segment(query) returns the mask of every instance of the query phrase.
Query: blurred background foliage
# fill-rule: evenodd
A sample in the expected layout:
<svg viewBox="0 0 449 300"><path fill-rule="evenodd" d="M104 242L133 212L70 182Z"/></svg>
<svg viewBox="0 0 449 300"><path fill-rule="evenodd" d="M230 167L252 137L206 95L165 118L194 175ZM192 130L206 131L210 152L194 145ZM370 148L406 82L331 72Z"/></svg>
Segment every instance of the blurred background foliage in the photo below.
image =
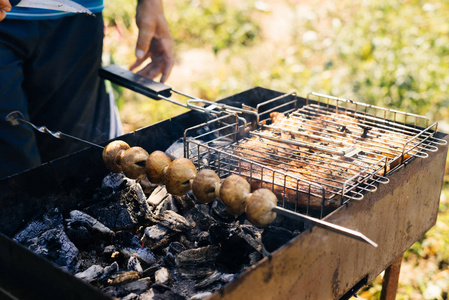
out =
<svg viewBox="0 0 449 300"><path fill-rule="evenodd" d="M176 65L167 84L174 88L208 100L220 99L257 86L288 92L294 90L301 96L314 91L427 116L432 121L438 121L440 130L449 132L449 20L447 16L449 0L431 1L400 0L392 1L269 0L265 1L244 0L164 0L165 13L175 41ZM449 170L447 166L437 225L405 253L397 299L448 299L449 285ZM136 1L107 0L105 14L105 38L104 65L113 63L126 67L133 62L137 29L134 22ZM163 101L154 101L114 85L110 85L116 96L125 130L128 132L183 113L185 109ZM377 280L360 291L358 297L364 299L379 299L381 276Z"/></svg>

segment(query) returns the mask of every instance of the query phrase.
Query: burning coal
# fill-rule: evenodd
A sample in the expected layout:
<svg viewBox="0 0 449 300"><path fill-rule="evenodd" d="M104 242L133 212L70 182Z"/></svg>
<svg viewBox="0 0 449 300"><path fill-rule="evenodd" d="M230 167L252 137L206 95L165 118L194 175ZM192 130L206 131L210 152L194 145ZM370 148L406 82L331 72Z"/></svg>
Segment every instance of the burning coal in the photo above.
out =
<svg viewBox="0 0 449 300"><path fill-rule="evenodd" d="M111 173L104 178L102 185L91 198L80 202L79 207L66 214L55 210L48 213L38 220L32 221L21 231L13 239L79 278L101 289L105 294L122 299L201 299L221 289L247 268L268 255L299 233L303 225L280 217L268 227L260 228L253 225L243 216L237 218L227 212L223 203L216 200L208 204L198 203L191 192L181 197L168 194L163 186L152 185L144 180L131 180L120 174Z"/></svg>

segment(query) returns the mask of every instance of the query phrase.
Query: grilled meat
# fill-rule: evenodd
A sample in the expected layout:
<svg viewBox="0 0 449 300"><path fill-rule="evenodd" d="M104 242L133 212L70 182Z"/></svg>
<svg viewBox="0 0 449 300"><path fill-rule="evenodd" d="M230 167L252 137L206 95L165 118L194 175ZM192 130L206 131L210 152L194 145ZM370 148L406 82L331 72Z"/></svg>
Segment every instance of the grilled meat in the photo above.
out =
<svg viewBox="0 0 449 300"><path fill-rule="evenodd" d="M418 150L412 149L409 154L404 153L404 146L410 137L397 129L378 125L374 126L362 119L347 112L334 112L328 109L309 111L309 107L303 107L287 116L278 112L270 113L271 124L263 126L260 130L252 132L252 137L240 141L234 145L233 153L249 161L240 166L239 173L248 178L253 189L262 187L270 189L282 199L302 205L309 205L313 207L328 206L338 206L342 196L357 200L365 184L369 186L373 184L373 176L382 176L401 161L413 155ZM356 185L362 186L356 189L351 187Z"/></svg>

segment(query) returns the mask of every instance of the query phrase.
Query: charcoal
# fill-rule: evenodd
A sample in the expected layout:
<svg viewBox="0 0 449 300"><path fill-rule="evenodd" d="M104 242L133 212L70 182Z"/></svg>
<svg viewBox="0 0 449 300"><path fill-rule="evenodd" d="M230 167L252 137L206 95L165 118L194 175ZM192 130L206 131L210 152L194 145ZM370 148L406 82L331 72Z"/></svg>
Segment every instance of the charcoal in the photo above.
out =
<svg viewBox="0 0 449 300"><path fill-rule="evenodd" d="M195 227L185 233L180 235L178 240L186 246L186 248L194 248L203 247L211 244L209 240L209 233L206 231L201 231L198 226L195 226Z"/></svg>
<svg viewBox="0 0 449 300"><path fill-rule="evenodd" d="M167 247L172 240L172 234L164 236L161 240L156 241L152 241L154 242L147 244L145 243L143 244L152 249L150 250L156 253L161 253L165 247Z"/></svg>
<svg viewBox="0 0 449 300"><path fill-rule="evenodd" d="M154 295L153 299L158 300L185 300L186 298L179 293L176 292L169 287L165 285L161 284L154 284L152 287ZM186 289L184 286L180 288L180 290L184 290Z"/></svg>
<svg viewBox="0 0 449 300"><path fill-rule="evenodd" d="M198 247L202 247L206 246L210 244L210 235L208 231L203 231L198 234L197 233L196 240L196 244Z"/></svg>
<svg viewBox="0 0 449 300"><path fill-rule="evenodd" d="M114 246L107 246L103 252L105 256L112 255L114 259L118 259L118 252L121 257L127 260L132 256L133 256L139 259L141 263L148 265L154 263L156 259L155 256L151 250L147 248L144 248L143 249L138 237L129 232L125 231L118 231L115 235L113 240Z"/></svg>
<svg viewBox="0 0 449 300"><path fill-rule="evenodd" d="M102 201L94 204L86 208L86 212L93 216L109 228L115 231L117 230L128 229L133 228L135 225L132 220L126 208L121 205L119 201ZM119 198L121 196L116 196Z"/></svg>
<svg viewBox="0 0 449 300"><path fill-rule="evenodd" d="M182 243L178 242L172 242L169 246L166 253L164 260L164 262L167 266L172 267L173 267L176 265L175 260L176 256L181 252L185 250L186 250L186 248Z"/></svg>
<svg viewBox="0 0 449 300"><path fill-rule="evenodd" d="M192 224L187 221L184 217L171 210L167 210L153 217L154 222L155 222L174 231L179 232L185 231L195 226L195 224Z"/></svg>
<svg viewBox="0 0 449 300"><path fill-rule="evenodd" d="M167 197L166 197L153 209L153 213L154 215L158 215L170 209L170 202L168 198L172 196L171 195L167 195Z"/></svg>
<svg viewBox="0 0 449 300"><path fill-rule="evenodd" d="M189 300L200 300L205 299L213 294L210 292L202 292L197 294L196 294L190 297Z"/></svg>
<svg viewBox="0 0 449 300"><path fill-rule="evenodd" d="M28 241L38 237L46 231L51 229L63 223L63 217L57 208L52 211L44 215L43 215L41 219L29 222L27 226L13 237L13 240L17 242L26 246L29 242Z"/></svg>
<svg viewBox="0 0 449 300"><path fill-rule="evenodd" d="M125 194L123 194L124 198L123 201L128 209L129 212L134 212L130 214L132 219L136 224L140 224L144 223L149 220L152 214L149 206L146 201L146 197L140 185L141 184L133 184Z"/></svg>
<svg viewBox="0 0 449 300"><path fill-rule="evenodd" d="M285 243L302 230L304 223L299 224L287 221L281 216L270 226L263 229L253 226L243 215L237 218L227 212L224 204L220 200L207 204L197 203L191 191L182 197L169 195L163 186L156 186L144 180L129 180L122 175L110 173L104 180L101 188L97 189L93 197L81 201L77 210L71 211L65 222L62 215L56 209L39 219L29 223L27 227L16 235L15 239L40 255L47 257L79 278L96 286L110 297L128 300L169 299L203 299L220 290L246 268L254 264Z"/></svg>
<svg viewBox="0 0 449 300"><path fill-rule="evenodd" d="M196 242L197 241L191 241L189 238L190 235L191 237L191 234L188 234L188 236L184 235L185 234L180 234L177 240L181 243L187 248L185 249L197 248L199 248L195 246Z"/></svg>
<svg viewBox="0 0 449 300"><path fill-rule="evenodd" d="M220 201L213 201L212 204L211 211L211 215L217 220L219 220L225 222L232 222L235 220L235 216L232 215L227 212L226 209L225 205Z"/></svg>
<svg viewBox="0 0 449 300"><path fill-rule="evenodd" d="M80 221L69 221L67 225L66 232L69 238L79 249L83 250L87 250L88 246L91 245L93 239L92 232L92 227L88 223Z"/></svg>
<svg viewBox="0 0 449 300"><path fill-rule="evenodd" d="M148 176L141 176L137 181L137 183L141 185L142 189L145 194L150 194L160 185L158 185L151 183L147 177Z"/></svg>
<svg viewBox="0 0 449 300"><path fill-rule="evenodd" d="M176 213L180 214L180 212L178 208L178 201L175 199L182 199L181 197L173 196L174 195L170 195L166 198L167 206L167 210L170 210Z"/></svg>
<svg viewBox="0 0 449 300"><path fill-rule="evenodd" d="M152 288L147 291L139 295L139 298L136 300L153 300L155 296Z"/></svg>
<svg viewBox="0 0 449 300"><path fill-rule="evenodd" d="M57 228L50 229L44 232L39 236L25 242L25 245L32 251L39 255L44 257L59 266L63 269L73 273L77 271L80 263L79 260L79 251L73 243L69 239L65 232L62 224L55 227Z"/></svg>
<svg viewBox="0 0 449 300"><path fill-rule="evenodd" d="M122 299L129 296L133 300L134 295L138 295L147 291L151 286L152 282L150 278L145 278L139 279L130 274L120 273L119 277L114 277L114 279L122 277L126 277L123 282L119 282L109 286L102 289L103 292L108 295L115 298L120 298ZM140 299L139 298L134 299Z"/></svg>
<svg viewBox="0 0 449 300"><path fill-rule="evenodd" d="M100 277L104 272L104 268L99 265L92 265L92 266L85 270L85 271L77 273L74 276L87 282L90 282Z"/></svg>
<svg viewBox="0 0 449 300"><path fill-rule="evenodd" d="M211 267L207 266L186 266L184 267L180 267L175 269L174 273L179 277L185 279L197 280L201 280L209 276L215 272L216 270Z"/></svg>
<svg viewBox="0 0 449 300"><path fill-rule="evenodd" d="M155 274L157 270L159 270L161 268L161 264L157 262L147 268L143 271L143 276L146 277L154 277Z"/></svg>
<svg viewBox="0 0 449 300"><path fill-rule="evenodd" d="M120 299L122 300L139 300L139 298L140 298L138 294L134 293L131 293L127 295L124 297Z"/></svg>
<svg viewBox="0 0 449 300"><path fill-rule="evenodd" d="M135 271L127 271L123 272L119 272L111 276L108 281L108 284L113 285L119 285L134 281L139 279L140 277L139 273Z"/></svg>
<svg viewBox="0 0 449 300"><path fill-rule="evenodd" d="M97 255L102 252L102 247L100 246L95 245L96 249L92 249L84 250L80 249L79 256L79 261L80 263L77 272L79 272L83 271L87 269L91 266L93 265L97 265L104 266L111 262L106 260L101 255Z"/></svg>
<svg viewBox="0 0 449 300"><path fill-rule="evenodd" d="M119 271L119 267L117 263L118 262L113 262L111 265L107 266L103 269L103 273L98 278L99 281L102 282L104 281L105 283L110 277L110 276L118 272Z"/></svg>
<svg viewBox="0 0 449 300"><path fill-rule="evenodd" d="M249 254L249 260L250 258L249 265L253 265L257 263L257 262L263 258L262 254L258 252L253 252Z"/></svg>
<svg viewBox="0 0 449 300"><path fill-rule="evenodd" d="M140 262L138 258L134 256L131 256L128 261L127 266L128 271L135 271L141 274L143 273L143 269Z"/></svg>
<svg viewBox="0 0 449 300"><path fill-rule="evenodd" d="M114 232L89 215L77 210L75 210L70 212L70 219L67 219L66 232L69 237L74 244L81 249L86 249L88 245L94 244L100 239L103 241L110 242L111 238L114 234Z"/></svg>
<svg viewBox="0 0 449 300"><path fill-rule="evenodd" d="M153 282L150 278L146 277L147 278L142 278L137 280L126 283L120 286L125 292L126 294L131 293L135 293L139 294L144 292L150 288Z"/></svg>
<svg viewBox="0 0 449 300"><path fill-rule="evenodd" d="M140 224L150 222L152 213L146 201L146 197L140 185L136 183L124 189L120 193L110 194L111 199L96 202L85 209L87 213L95 218L107 227L115 231L125 229L131 229L136 227Z"/></svg>
<svg viewBox="0 0 449 300"><path fill-rule="evenodd" d="M170 279L170 274L167 268L163 267L155 272L155 282L158 283L163 284L167 284L170 282L171 278Z"/></svg>
<svg viewBox="0 0 449 300"><path fill-rule="evenodd" d="M113 244L118 247L124 247L137 248L141 247L141 244L139 238L135 235L127 231L122 230L124 231L118 231L114 236L113 240Z"/></svg>
<svg viewBox="0 0 449 300"><path fill-rule="evenodd" d="M150 206L155 207L159 205L163 200L169 196L169 195L165 187L166 186L159 186L155 188L151 194L147 199L147 202Z"/></svg>
<svg viewBox="0 0 449 300"><path fill-rule="evenodd" d="M204 204L196 204L192 210L191 209L192 218L195 222L196 223L198 228L203 231L207 231L212 224L216 223L216 220L211 216L209 212L210 210L208 205Z"/></svg>
<svg viewBox="0 0 449 300"><path fill-rule="evenodd" d="M101 290L104 294L113 298L115 298L119 297L120 291L120 289L116 286L108 286L101 288ZM124 296L123 294L122 296Z"/></svg>
<svg viewBox="0 0 449 300"><path fill-rule="evenodd" d="M137 258L140 262L146 266L150 265L156 262L156 258L152 251L148 248L123 248L119 251L127 258L131 257L133 256Z"/></svg>
<svg viewBox="0 0 449 300"><path fill-rule="evenodd" d="M135 183L135 180L127 178L123 173L112 173L112 172L105 176L103 180L101 187L104 188L108 188L117 189L124 186L129 186Z"/></svg>
<svg viewBox="0 0 449 300"><path fill-rule="evenodd" d="M215 262L217 258L220 254L220 245L212 245L208 246L194 249L189 249L181 252L176 256L175 261L177 266L195 265Z"/></svg>
<svg viewBox="0 0 449 300"><path fill-rule="evenodd" d="M68 222L73 221L78 221L89 224L93 230L95 232L101 235L102 236L113 236L114 232L110 229L94 218L87 214L83 212L76 210L74 210L70 212L70 219L66 220Z"/></svg>
<svg viewBox="0 0 449 300"><path fill-rule="evenodd" d="M293 235L292 232L284 228L275 226L269 226L264 229L264 230L262 234L262 240L263 244L267 251L272 252L276 250L283 245L285 245L288 241L292 239Z"/></svg>
<svg viewBox="0 0 449 300"><path fill-rule="evenodd" d="M152 300L156 299L154 293L152 289L149 290L145 292L140 294L132 293L128 295L123 298L120 299L125 300Z"/></svg>
<svg viewBox="0 0 449 300"><path fill-rule="evenodd" d="M244 233L241 227L234 223L230 224L224 223L218 223L211 226L209 230L212 243L220 243L222 250L218 256L217 261L227 267L231 273L238 273L243 265L248 265L250 260L249 255L255 248L248 243L248 238Z"/></svg>
<svg viewBox="0 0 449 300"><path fill-rule="evenodd" d="M149 227L145 227L144 234L141 239L142 242L149 247L150 247L155 244L169 235L169 229L166 227L159 224L154 225Z"/></svg>
<svg viewBox="0 0 449 300"><path fill-rule="evenodd" d="M255 250L264 256L268 256L269 252L263 247L262 242L262 233L263 231L252 225L241 225L242 231L241 233L240 231L240 236Z"/></svg>
<svg viewBox="0 0 449 300"><path fill-rule="evenodd" d="M171 237L175 234L167 228L159 224L154 225L144 229L144 233L141 239L142 244L151 249L151 251L157 252L168 245L171 241Z"/></svg>
<svg viewBox="0 0 449 300"><path fill-rule="evenodd" d="M182 214L182 211L187 209L193 206L195 204L194 203L184 196L176 196L169 194L154 208L153 213L157 215L166 211L169 210L173 211L179 214Z"/></svg>
<svg viewBox="0 0 449 300"><path fill-rule="evenodd" d="M194 207L197 202L195 197L194 196L192 191L190 190L186 195L182 196L173 196L173 198L175 201L179 210L182 211L188 210L193 207Z"/></svg>
<svg viewBox="0 0 449 300"><path fill-rule="evenodd" d="M224 283L229 283L233 281L236 277L236 275L234 274L222 274L221 277L221 281Z"/></svg>
<svg viewBox="0 0 449 300"><path fill-rule="evenodd" d="M200 289L201 289L205 288L221 279L221 273L217 271L214 272L208 276L203 280L195 284L195 288Z"/></svg>
<svg viewBox="0 0 449 300"><path fill-rule="evenodd" d="M109 245L105 247L104 246L103 252L102 254L104 258L109 259L113 257L114 253L118 252L118 248L114 245Z"/></svg>

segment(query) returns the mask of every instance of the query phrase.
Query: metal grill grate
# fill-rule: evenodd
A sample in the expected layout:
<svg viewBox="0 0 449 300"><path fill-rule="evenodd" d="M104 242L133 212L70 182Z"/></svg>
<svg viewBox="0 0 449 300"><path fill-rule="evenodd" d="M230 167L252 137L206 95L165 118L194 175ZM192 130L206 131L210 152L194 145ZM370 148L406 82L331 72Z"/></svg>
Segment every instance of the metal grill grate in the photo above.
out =
<svg viewBox="0 0 449 300"><path fill-rule="evenodd" d="M204 124L188 129L185 133L185 156L193 160L198 168L212 168L221 178L233 173L247 177L253 189L264 187L272 190L277 195L281 206L307 213L319 211L321 217L350 200L362 200L365 192L376 192L378 183L388 183L387 173L414 157L427 157L429 151L438 151L437 145L446 143L434 137L437 127L437 123L430 125L428 119L424 117L315 93L310 93L306 99L296 98L289 94L261 103L255 109L247 108L251 116L256 116L255 122L248 122L241 110L234 114L228 113ZM187 138L191 132L197 132L203 126L206 133Z"/></svg>

